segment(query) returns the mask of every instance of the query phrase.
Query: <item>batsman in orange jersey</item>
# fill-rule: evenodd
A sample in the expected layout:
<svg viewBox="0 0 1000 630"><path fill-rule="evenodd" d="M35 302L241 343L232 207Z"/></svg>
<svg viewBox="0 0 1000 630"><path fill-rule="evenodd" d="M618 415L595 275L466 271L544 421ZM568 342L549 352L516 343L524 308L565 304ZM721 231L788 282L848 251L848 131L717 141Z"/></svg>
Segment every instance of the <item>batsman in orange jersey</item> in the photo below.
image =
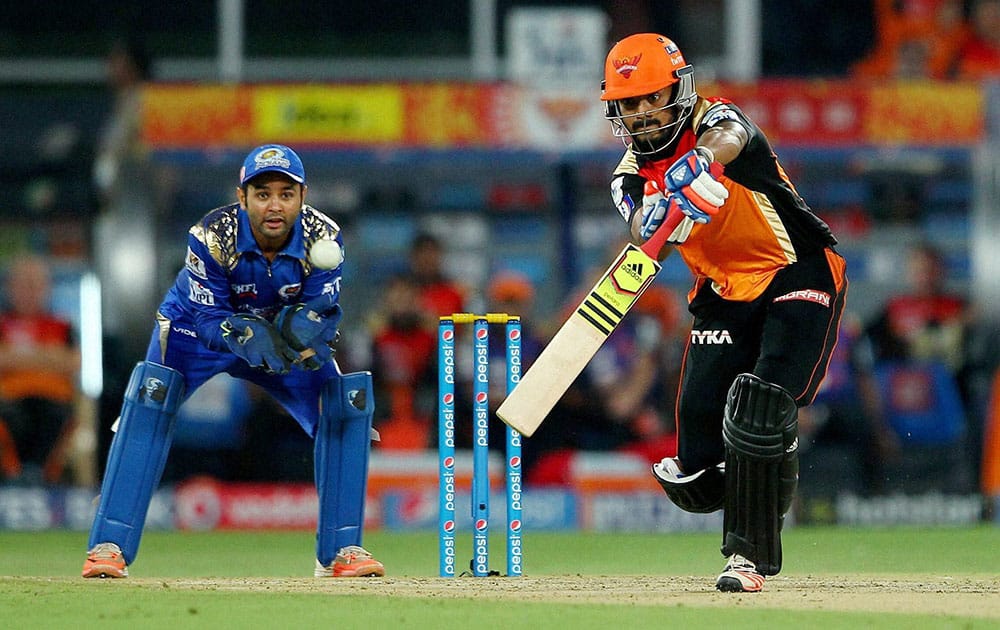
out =
<svg viewBox="0 0 1000 630"><path fill-rule="evenodd" d="M763 132L735 104L725 99L697 95L692 67L672 40L655 33L630 35L615 44L607 56L601 98L614 133L627 148L611 179L612 198L637 244L647 241L661 225L672 231L660 255L661 260L676 249L695 277L687 298L694 323L684 356L676 415L678 442L677 456L665 458L651 468L670 500L686 511L704 513L724 509L722 553L728 561L715 586L729 592L760 592L767 576L779 573L782 562L780 534L784 517L794 499L798 476L797 409L811 403L824 376L835 344L848 286L844 259L833 249L837 241L826 224L812 213L787 176Z"/></svg>

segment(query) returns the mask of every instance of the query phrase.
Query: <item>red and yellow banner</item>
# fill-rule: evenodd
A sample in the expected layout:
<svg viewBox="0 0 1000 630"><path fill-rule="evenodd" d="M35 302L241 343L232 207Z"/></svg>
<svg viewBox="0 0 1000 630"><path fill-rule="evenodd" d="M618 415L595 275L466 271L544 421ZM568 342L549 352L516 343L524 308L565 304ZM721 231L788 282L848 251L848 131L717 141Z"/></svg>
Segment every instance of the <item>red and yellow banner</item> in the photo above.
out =
<svg viewBox="0 0 1000 630"><path fill-rule="evenodd" d="M565 148L580 149L617 146L604 122L596 92L592 101L574 94L573 109L547 107L552 99L512 84L425 83L421 84L362 83L358 84L277 84L226 86L159 84L149 86L144 93L143 138L153 148L165 149L246 146L270 141L328 146L456 148L463 147ZM817 146L852 144L895 144L957 146L979 143L985 136L986 101L984 91L976 84L926 82L871 84L842 81L781 80L746 84L706 84L698 87L701 95L726 97L746 112L775 144Z"/></svg>
<svg viewBox="0 0 1000 630"><path fill-rule="evenodd" d="M902 83L871 88L866 119L865 135L874 143L922 143L926 137L929 144L969 144L977 142L984 137L986 108L984 91L976 84L957 84L941 85L930 83Z"/></svg>
<svg viewBox="0 0 1000 630"><path fill-rule="evenodd" d="M174 148L184 147L199 148L209 145L243 145L252 144L256 141L252 130L254 118L251 102L253 87L153 85L146 88L143 97L143 119L142 134L145 141L153 147Z"/></svg>
<svg viewBox="0 0 1000 630"><path fill-rule="evenodd" d="M408 145L438 148L491 145L505 143L496 120L503 117L502 103L507 97L503 86L466 84L425 84L408 86L402 90L405 97L404 143Z"/></svg>

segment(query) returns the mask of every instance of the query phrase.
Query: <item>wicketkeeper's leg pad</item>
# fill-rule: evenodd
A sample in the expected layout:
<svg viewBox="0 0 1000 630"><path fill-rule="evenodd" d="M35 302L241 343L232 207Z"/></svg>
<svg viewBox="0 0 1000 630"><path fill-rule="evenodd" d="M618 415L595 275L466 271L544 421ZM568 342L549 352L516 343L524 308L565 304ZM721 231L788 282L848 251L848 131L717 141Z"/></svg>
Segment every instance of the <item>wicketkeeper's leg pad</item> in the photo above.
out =
<svg viewBox="0 0 1000 630"><path fill-rule="evenodd" d="M723 555L739 554L754 562L759 573L772 576L780 571L782 558L780 534L784 515L790 507L797 486L798 474L797 429L797 406L793 397L781 387L767 382L751 374L740 374L729 389L723 424L723 435L726 451L725 499Z"/></svg>
<svg viewBox="0 0 1000 630"><path fill-rule="evenodd" d="M319 512L317 536L317 558L321 564L328 567L341 547L352 545L361 545L374 404L371 372L356 372L333 377L324 384L321 401L322 406L314 446L315 479L319 500Z"/></svg>
<svg viewBox="0 0 1000 630"><path fill-rule="evenodd" d="M98 507L89 538L89 547L104 542L114 542L121 548L126 563L131 564L136 557L150 501L162 475L170 447L175 415L184 397L184 376L176 370L153 362L144 361L138 363L134 369L127 387L116 433L111 444Z"/></svg>
<svg viewBox="0 0 1000 630"><path fill-rule="evenodd" d="M677 458L666 458L652 465L652 473L672 502L685 511L695 513L710 513L723 508L725 495L724 464L700 470L692 474L682 474Z"/></svg>

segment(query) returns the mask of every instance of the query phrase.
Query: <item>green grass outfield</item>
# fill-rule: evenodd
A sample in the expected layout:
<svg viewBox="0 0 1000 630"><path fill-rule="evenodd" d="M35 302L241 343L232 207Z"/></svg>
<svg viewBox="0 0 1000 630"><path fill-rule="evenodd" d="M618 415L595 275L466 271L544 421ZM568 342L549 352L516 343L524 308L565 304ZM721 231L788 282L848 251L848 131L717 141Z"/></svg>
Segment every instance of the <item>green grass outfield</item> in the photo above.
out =
<svg viewBox="0 0 1000 630"><path fill-rule="evenodd" d="M388 567L386 580L312 580L313 535L309 532L148 532L128 580L84 580L78 577L86 545L86 532L0 532L0 610L5 628L190 628L296 628L319 625L340 628L561 628L725 628L993 628L1000 627L1000 527L984 526L975 528L897 529L795 528L785 533L785 560L782 573L760 594L719 594L711 587L722 564L717 534L623 534L525 533L524 578L437 579L437 543L434 533L372 532L364 542ZM843 577L864 584L864 597L909 598L954 602L954 610L854 610L852 590L841 587ZM944 584L967 583L974 586L943 593L933 587L917 597L907 587L919 590L925 580ZM568 588L586 590L586 596L563 593L548 600L544 591L565 580L575 580ZM503 539L491 540L493 569L503 569ZM459 562L468 564L471 537L459 534ZM610 579L627 588L601 594ZM627 587L631 580L645 586L633 592ZM672 597L658 597L659 585ZM685 587L678 589L676 578L683 576ZM846 601L826 600L839 593Z"/></svg>

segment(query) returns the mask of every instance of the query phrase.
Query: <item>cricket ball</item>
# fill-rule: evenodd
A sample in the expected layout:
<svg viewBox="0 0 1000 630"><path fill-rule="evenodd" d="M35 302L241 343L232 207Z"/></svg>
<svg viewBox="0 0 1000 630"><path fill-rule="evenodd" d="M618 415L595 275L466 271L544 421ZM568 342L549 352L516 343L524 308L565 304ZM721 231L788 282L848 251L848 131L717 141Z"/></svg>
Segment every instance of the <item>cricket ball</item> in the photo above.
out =
<svg viewBox="0 0 1000 630"><path fill-rule="evenodd" d="M313 266L323 269L333 269L340 265L344 258L341 246L334 240L325 239L314 242L310 250L309 258Z"/></svg>

